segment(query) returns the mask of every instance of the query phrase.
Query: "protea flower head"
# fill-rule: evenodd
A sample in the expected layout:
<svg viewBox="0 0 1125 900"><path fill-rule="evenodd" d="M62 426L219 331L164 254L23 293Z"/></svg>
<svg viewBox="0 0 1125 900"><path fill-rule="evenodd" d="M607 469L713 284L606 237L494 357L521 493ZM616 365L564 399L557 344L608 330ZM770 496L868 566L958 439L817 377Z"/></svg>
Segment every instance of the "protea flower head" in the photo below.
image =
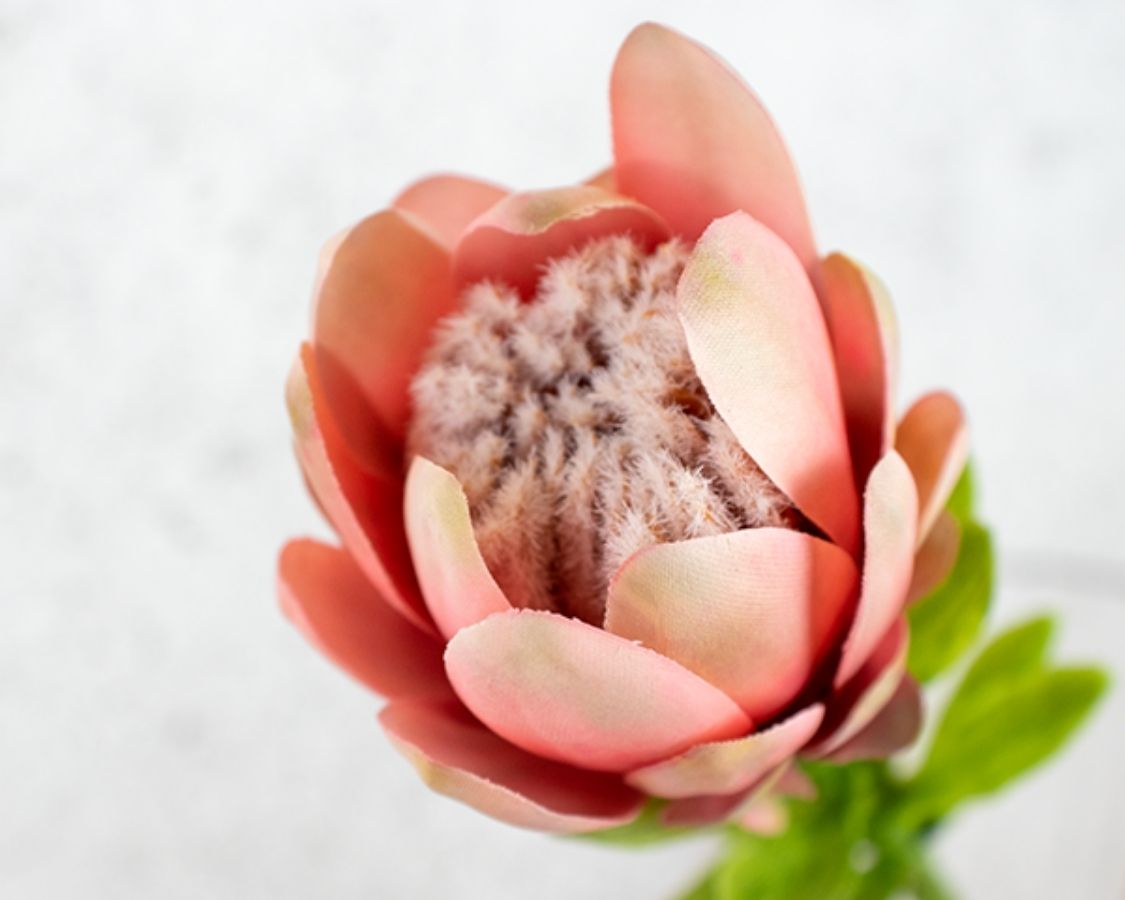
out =
<svg viewBox="0 0 1125 900"><path fill-rule="evenodd" d="M794 168L773 125L753 94L712 53L674 32L651 23L635 29L621 48L610 82L615 164L582 185L520 194L457 175L426 178L327 245L317 278L311 340L302 347L288 384L288 401L303 475L343 547L298 539L280 557L281 603L299 628L336 663L390 701L378 717L386 732L433 788L516 825L558 832L592 831L628 823L655 796L669 824L746 819L756 798L800 755L845 760L888 754L914 739L920 719L918 689L905 673L906 602L945 576L958 542L956 527L941 511L967 456L966 432L959 405L945 392L923 396L895 423L896 334L888 296L873 274L846 256L817 254Z"/></svg>

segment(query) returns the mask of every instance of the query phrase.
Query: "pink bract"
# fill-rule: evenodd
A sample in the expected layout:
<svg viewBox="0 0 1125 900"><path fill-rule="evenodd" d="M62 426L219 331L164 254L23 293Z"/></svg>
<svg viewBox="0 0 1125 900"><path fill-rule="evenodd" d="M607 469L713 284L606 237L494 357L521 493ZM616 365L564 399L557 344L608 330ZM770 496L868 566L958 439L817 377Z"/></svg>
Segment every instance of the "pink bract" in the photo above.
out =
<svg viewBox="0 0 1125 900"><path fill-rule="evenodd" d="M666 27L645 23L626 38L611 74L614 166L576 186L521 194L456 174L428 177L327 245L317 277L311 338L299 353L286 391L299 461L310 490L340 539L341 549L301 538L285 546L278 566L282 607L308 639L346 672L391 701L379 718L389 737L434 788L514 825L564 833L623 825L639 814L647 797L664 798L667 822L754 821L766 793L801 755L846 760L887 755L913 741L921 721L917 688L905 674L905 604L942 579L957 552L958 525L941 512L967 457L967 432L959 404L947 393L927 394L896 423L894 401L898 356L893 310L882 283L860 264L840 254L819 257L794 166L774 125L754 94L710 51ZM761 528L658 545L627 560L610 585L603 628L553 612L515 609L485 564L462 486L453 474L421 456L410 460L403 444L411 413L409 387L438 322L456 308L463 287L485 279L506 282L526 298L548 262L590 240L626 231L649 248L676 236L692 249L675 297L691 360L716 410L748 454L801 513L804 529Z"/></svg>

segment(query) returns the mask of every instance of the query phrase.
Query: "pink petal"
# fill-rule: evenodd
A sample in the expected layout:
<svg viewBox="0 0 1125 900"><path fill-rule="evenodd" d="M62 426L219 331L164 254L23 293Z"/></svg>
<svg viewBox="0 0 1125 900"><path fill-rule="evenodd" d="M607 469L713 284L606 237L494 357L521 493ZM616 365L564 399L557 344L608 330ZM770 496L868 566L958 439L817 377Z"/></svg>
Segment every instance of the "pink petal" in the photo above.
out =
<svg viewBox="0 0 1125 900"><path fill-rule="evenodd" d="M913 478L903 459L892 449L872 470L864 496L865 553L860 598L851 630L847 638L835 679L837 687L853 677L891 627L903 609L912 573L918 513L918 503Z"/></svg>
<svg viewBox="0 0 1125 900"><path fill-rule="evenodd" d="M928 595L943 583L952 571L960 549L961 531L956 519L947 511L942 509L928 535L916 552L911 583L907 593L907 603L911 604Z"/></svg>
<svg viewBox="0 0 1125 900"><path fill-rule="evenodd" d="M894 398L898 369L898 335L892 304L884 286L872 272L838 252L829 256L822 262L820 295L834 351L857 484L862 485L878 460L894 445Z"/></svg>
<svg viewBox="0 0 1125 900"><path fill-rule="evenodd" d="M625 786L618 777L575 769L528 754L491 733L458 704L409 701L393 702L379 714L380 723L401 753L414 765L425 782L435 791L465 803L497 819L521 827L557 833L578 833L623 825L637 817L643 804L643 796Z"/></svg>
<svg viewBox="0 0 1125 900"><path fill-rule="evenodd" d="M609 589L605 627L608 631L644 645L681 664L720 689L737 702L753 721L765 720L777 714L796 697L826 653L837 644L855 599L858 575L850 555L833 544L797 531L775 528L760 528L654 546L634 555L616 575Z"/></svg>
<svg viewBox="0 0 1125 900"><path fill-rule="evenodd" d="M640 203L598 187L586 185L510 195L474 221L468 228L454 250L453 265L456 283L463 286L488 279L508 284L525 297L532 296L546 263L593 239L628 232L649 248L669 239L670 233L666 224L654 213Z"/></svg>
<svg viewBox="0 0 1125 900"><path fill-rule="evenodd" d="M441 633L447 638L493 613L507 611L511 606L489 571L475 539L468 503L460 483L451 473L422 457L415 457L407 477L405 496L405 525L415 570L428 608Z"/></svg>
<svg viewBox="0 0 1125 900"><path fill-rule="evenodd" d="M599 188L612 192L617 192L615 170L611 166L602 170L584 181L584 184Z"/></svg>
<svg viewBox="0 0 1125 900"><path fill-rule="evenodd" d="M668 220L676 232L691 240L699 236L712 220L741 209L763 223L789 245L804 266L815 265L815 247L796 172L778 132L760 102L731 69L704 47L665 27L646 22L633 31L620 49L611 80L611 107L618 190L649 205Z"/></svg>
<svg viewBox="0 0 1125 900"><path fill-rule="evenodd" d="M432 326L455 307L455 300L450 273L448 251L399 212L389 209L363 220L329 248L318 287L314 310L313 341L328 403L347 430L359 395L375 413L385 429L398 440L404 435L409 404L408 385L430 340Z"/></svg>
<svg viewBox="0 0 1125 900"><path fill-rule="evenodd" d="M922 724L922 696L917 682L908 676L901 680L893 696L876 716L859 732L830 755L831 761L842 764L859 760L885 758L911 745L918 737Z"/></svg>
<svg viewBox="0 0 1125 900"><path fill-rule="evenodd" d="M736 821L757 801L766 796L789 766L787 761L769 772L747 789L729 794L717 795L701 795L673 800L666 805L661 814L661 822L671 827L701 827L725 821Z"/></svg>
<svg viewBox="0 0 1125 900"><path fill-rule="evenodd" d="M913 473L917 486L919 498L919 518L918 542L924 541L955 486L968 458L968 430L960 404L950 393L938 391L923 396L912 405L900 422L896 436L896 447Z"/></svg>
<svg viewBox="0 0 1125 900"><path fill-rule="evenodd" d="M359 465L340 433L326 403L312 347L305 344L295 362L287 382L286 397L295 439L297 456L312 493L345 546L380 595L397 611L428 634L435 631L415 580L403 527L401 479L371 471Z"/></svg>
<svg viewBox="0 0 1125 900"><path fill-rule="evenodd" d="M454 174L440 174L421 179L409 186L391 203L394 209L414 215L433 231L446 247L453 247L469 223L506 196L509 191L490 183Z"/></svg>
<svg viewBox="0 0 1125 900"><path fill-rule="evenodd" d="M348 673L378 693L386 697L453 695L442 664L442 645L412 625L388 605L345 551L308 539L290 541L281 552L278 568L278 590L282 608L313 645Z"/></svg>
<svg viewBox="0 0 1125 900"><path fill-rule="evenodd" d="M679 756L630 772L626 777L627 782L651 795L669 798L684 798L702 794L714 795L735 793L750 787L761 780L767 773L791 757L815 734L823 719L824 708L814 704L765 730L740 739L699 745Z"/></svg>
<svg viewBox="0 0 1125 900"><path fill-rule="evenodd" d="M677 296L690 354L700 377L717 410L764 472L809 518L846 550L853 553L858 545L859 512L835 368L824 319L810 283L791 250L777 236L744 213L735 213L713 223L700 238L679 282Z"/></svg>
<svg viewBox="0 0 1125 900"><path fill-rule="evenodd" d="M785 831L788 825L789 819L785 806L774 796L764 796L756 800L737 816L736 824L748 831L767 836L777 835Z"/></svg>
<svg viewBox="0 0 1125 900"><path fill-rule="evenodd" d="M748 719L728 697L692 673L659 654L580 621L545 612L516 610L497 614L457 633L448 645L445 658L447 673L459 696L479 719L507 740L537 755L594 770L625 771L683 752L695 744L742 735L751 727Z"/></svg>

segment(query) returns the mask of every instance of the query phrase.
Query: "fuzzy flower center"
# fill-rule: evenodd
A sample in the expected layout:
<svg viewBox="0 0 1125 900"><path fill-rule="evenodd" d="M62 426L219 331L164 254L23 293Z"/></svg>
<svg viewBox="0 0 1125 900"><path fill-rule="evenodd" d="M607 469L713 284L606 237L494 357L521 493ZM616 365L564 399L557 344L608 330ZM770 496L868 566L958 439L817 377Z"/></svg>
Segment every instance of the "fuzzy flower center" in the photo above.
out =
<svg viewBox="0 0 1125 900"><path fill-rule="evenodd" d="M717 414L695 372L675 309L675 288L689 251L680 241L667 242L648 255L627 236L600 239L551 262L530 303L503 287L485 281L466 290L461 311L442 321L426 361L412 383L414 411L408 447L455 474L464 486L481 552L493 576L514 605L558 611L601 626L609 580L627 557L650 545L764 526L796 526L796 513L787 499L762 473Z"/></svg>

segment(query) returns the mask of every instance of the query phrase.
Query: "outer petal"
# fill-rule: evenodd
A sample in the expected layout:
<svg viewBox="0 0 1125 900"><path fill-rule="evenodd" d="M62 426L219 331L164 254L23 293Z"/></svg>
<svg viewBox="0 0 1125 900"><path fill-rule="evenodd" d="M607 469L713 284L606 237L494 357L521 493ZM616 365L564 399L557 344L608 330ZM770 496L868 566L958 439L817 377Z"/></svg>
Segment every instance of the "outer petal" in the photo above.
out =
<svg viewBox="0 0 1125 900"><path fill-rule="evenodd" d="M352 419L339 411L353 409L357 391L394 437L404 435L409 404L408 386L430 339L432 326L455 307L448 251L398 211L388 210L365 219L328 247L314 307L313 341L329 404L342 423Z"/></svg>
<svg viewBox="0 0 1125 900"><path fill-rule="evenodd" d="M872 272L842 254L831 254L821 264L820 295L834 351L857 485L865 484L869 471L894 443L894 396L898 373L898 335L892 304L884 286Z"/></svg>
<svg viewBox="0 0 1125 900"><path fill-rule="evenodd" d="M728 738L747 732L751 722L727 696L676 663L652 651L587 624L550 613L518 610L495 615L458 633L448 645L445 658L447 672L460 698L487 726L516 745L538 755L594 770L625 771L677 754L698 743Z"/></svg>
<svg viewBox="0 0 1125 900"><path fill-rule="evenodd" d="M375 473L357 464L328 410L312 349L305 344L289 376L286 391L287 403L294 432L298 458L313 495L349 552L380 594L396 610L425 631L433 634L434 628L422 600L410 561L402 520L402 485L400 479Z"/></svg>
<svg viewBox="0 0 1125 900"><path fill-rule="evenodd" d="M278 568L279 599L284 610L312 644L347 672L378 693L388 697L453 695L442 664L442 645L413 626L386 604L345 551L308 539L290 541L281 552Z"/></svg>
<svg viewBox="0 0 1125 900"><path fill-rule="evenodd" d="M861 593L852 627L845 644L835 679L837 688L852 678L888 631L903 609L912 573L918 514L917 494L911 474L902 458L892 449L871 472L866 491L864 515L865 551Z"/></svg>
<svg viewBox="0 0 1125 900"><path fill-rule="evenodd" d="M602 170L584 181L584 184L600 188L607 191L615 192L617 191L615 170L611 166Z"/></svg>
<svg viewBox="0 0 1125 900"><path fill-rule="evenodd" d="M796 531L777 528L761 528L654 546L635 555L622 567L609 588L605 626L608 631L643 644L675 660L724 691L755 721L771 718L795 698L828 651L837 644L855 599L858 577L851 556L833 544Z"/></svg>
<svg viewBox="0 0 1125 900"><path fill-rule="evenodd" d="M815 734L823 719L824 709L819 705L811 705L764 731L739 739L700 745L675 758L633 771L625 777L628 783L655 796L670 798L683 798L704 794L710 795L731 794L748 788L758 782L770 771L791 757Z"/></svg>
<svg viewBox="0 0 1125 900"><path fill-rule="evenodd" d="M414 215L428 226L448 248L454 246L468 224L507 195L508 190L487 182L453 174L439 174L416 181L405 189L392 203L392 208Z"/></svg>
<svg viewBox="0 0 1125 900"><path fill-rule="evenodd" d="M711 221L737 210L747 211L786 241L805 266L812 267L817 256L796 172L774 124L755 96L727 65L701 46L669 29L649 22L634 29L621 48L611 78L611 101L615 160L618 190L655 208L684 238L695 239Z"/></svg>
<svg viewBox="0 0 1125 900"><path fill-rule="evenodd" d="M656 214L638 202L595 186L585 185L510 195L474 221L468 228L455 248L453 266L457 284L465 285L488 279L506 282L526 297L532 296L546 262L592 239L628 231L649 248L666 240L671 235L668 227Z"/></svg>
<svg viewBox="0 0 1125 900"><path fill-rule="evenodd" d="M407 477L405 497L405 520L407 536L416 571L426 603L441 633L448 638L464 627L474 624L491 614L512 609L510 604L488 570L475 538L468 503L462 488L455 476L423 457L415 457Z"/></svg>
<svg viewBox="0 0 1125 900"><path fill-rule="evenodd" d="M831 753L831 760L838 763L846 763L858 760L885 758L911 745L918 737L922 724L922 696L917 682L908 676L901 680L893 696L869 724L847 742Z"/></svg>
<svg viewBox="0 0 1125 900"><path fill-rule="evenodd" d="M662 810L661 819L664 824L673 827L689 827L704 826L724 821L736 821L756 802L766 796L788 768L788 761L775 768L748 789L725 795L703 795L673 800Z"/></svg>
<svg viewBox="0 0 1125 900"><path fill-rule="evenodd" d="M622 825L637 817L643 804L643 797L612 776L578 770L528 754L488 731L458 704L404 701L389 704L378 718L394 744L413 765L431 788L512 825L558 833L586 832Z"/></svg>
<svg viewBox="0 0 1125 900"><path fill-rule="evenodd" d="M926 596L942 584L952 571L960 548L961 532L958 522L948 511L942 510L925 540L918 549L915 558L913 575L907 595L907 604L912 603Z"/></svg>
<svg viewBox="0 0 1125 900"><path fill-rule="evenodd" d="M837 379L825 323L811 286L792 251L774 234L744 213L736 213L712 223L700 239L678 285L677 299L690 353L700 377L717 410L764 472L831 538L852 553L858 548L858 506Z"/></svg>
<svg viewBox="0 0 1125 900"><path fill-rule="evenodd" d="M944 391L938 391L923 396L912 405L900 422L896 437L896 448L912 471L917 485L919 497L919 543L924 541L952 491L968 458L968 431L962 410L956 398Z"/></svg>

